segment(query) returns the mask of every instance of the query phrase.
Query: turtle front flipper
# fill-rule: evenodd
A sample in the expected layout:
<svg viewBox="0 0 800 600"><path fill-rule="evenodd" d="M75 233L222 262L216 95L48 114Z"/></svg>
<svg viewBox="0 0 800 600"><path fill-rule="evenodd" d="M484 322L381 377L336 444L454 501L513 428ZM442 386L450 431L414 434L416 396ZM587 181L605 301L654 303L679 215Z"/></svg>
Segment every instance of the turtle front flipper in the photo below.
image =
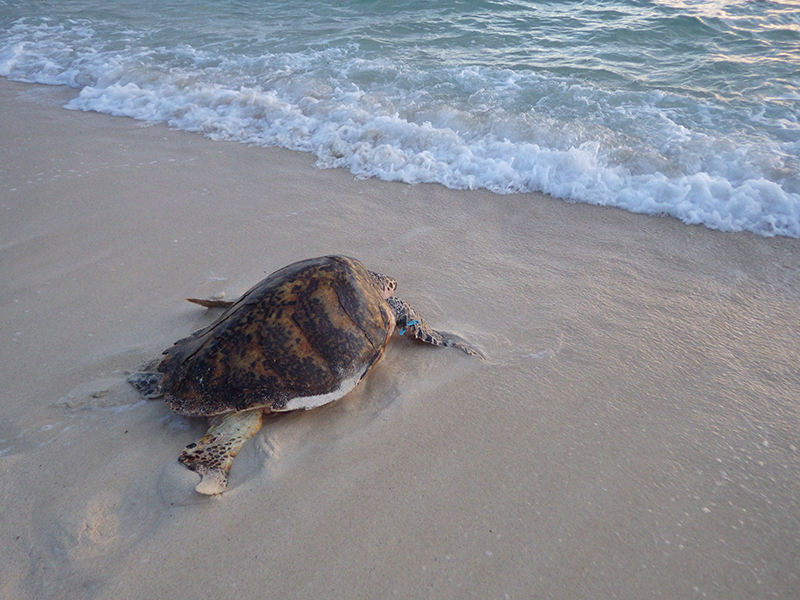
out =
<svg viewBox="0 0 800 600"><path fill-rule="evenodd" d="M190 444L183 450L178 459L181 463L201 476L201 481L195 488L200 494L215 495L224 492L227 488L227 478L234 458L248 439L258 432L262 425L262 408L230 413L210 418L209 422L211 426L204 437L197 442Z"/></svg>
<svg viewBox="0 0 800 600"><path fill-rule="evenodd" d="M470 355L482 357L481 353L449 335L431 328L414 309L405 301L396 297L391 297L386 300L395 313L396 327L400 335L404 335L407 330L417 339L436 346L456 348Z"/></svg>

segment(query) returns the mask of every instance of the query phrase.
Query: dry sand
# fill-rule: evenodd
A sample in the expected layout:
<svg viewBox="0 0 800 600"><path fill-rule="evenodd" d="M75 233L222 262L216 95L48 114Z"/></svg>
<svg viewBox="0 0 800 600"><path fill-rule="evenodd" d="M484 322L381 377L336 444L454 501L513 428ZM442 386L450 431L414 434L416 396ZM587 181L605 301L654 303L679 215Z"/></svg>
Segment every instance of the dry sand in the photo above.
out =
<svg viewBox="0 0 800 600"><path fill-rule="evenodd" d="M0 81L0 494L0 596L5 599L310 598L738 599L800 598L800 340L800 240L720 233L666 219L558 201L541 195L504 196L354 179L348 172L316 170L309 155L221 142L124 119L59 109L73 91ZM192 490L197 477L175 461L181 448L204 433L203 422L176 417L159 401L141 401L124 376L213 317L182 298L224 293L233 298L273 270L298 259L328 253L345 253L400 280L400 290L434 325L472 340L488 354L485 361L395 338L383 360L353 394L329 407L272 418L235 460L229 493L208 499Z"/></svg>

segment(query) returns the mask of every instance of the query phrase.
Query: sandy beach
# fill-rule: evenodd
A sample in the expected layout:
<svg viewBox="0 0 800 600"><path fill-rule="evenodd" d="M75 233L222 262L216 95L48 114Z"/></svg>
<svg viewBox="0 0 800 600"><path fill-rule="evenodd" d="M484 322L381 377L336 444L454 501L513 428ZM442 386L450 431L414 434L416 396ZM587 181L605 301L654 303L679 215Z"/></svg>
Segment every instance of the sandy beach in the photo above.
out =
<svg viewBox="0 0 800 600"><path fill-rule="evenodd" d="M717 598L723 600L800 597L800 240L725 233L614 209L562 202L543 195L507 195L358 179L343 170L317 170L310 155L223 142L122 118L63 110L74 90L0 81L0 495L0 595L4 599L296 598L579 599ZM298 259L343 253L399 280L399 292L438 328L457 333L482 349L485 360L395 337L383 359L356 390L332 406L272 417L235 460L228 493L206 498L193 491L198 478L175 460L182 448L205 432L205 422L173 415L163 402L142 400L125 378L174 342L212 321L214 313L185 302L186 296L235 298L269 273Z"/></svg>

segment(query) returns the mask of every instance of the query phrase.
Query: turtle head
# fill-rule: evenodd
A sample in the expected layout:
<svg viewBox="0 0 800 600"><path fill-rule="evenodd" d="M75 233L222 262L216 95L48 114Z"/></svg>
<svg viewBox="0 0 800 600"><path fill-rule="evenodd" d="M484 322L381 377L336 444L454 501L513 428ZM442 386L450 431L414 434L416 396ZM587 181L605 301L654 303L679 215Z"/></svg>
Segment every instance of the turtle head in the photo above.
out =
<svg viewBox="0 0 800 600"><path fill-rule="evenodd" d="M372 271L368 271L373 280L373 282L376 286L384 299L387 299L393 296L394 292L397 288L397 282L392 278Z"/></svg>

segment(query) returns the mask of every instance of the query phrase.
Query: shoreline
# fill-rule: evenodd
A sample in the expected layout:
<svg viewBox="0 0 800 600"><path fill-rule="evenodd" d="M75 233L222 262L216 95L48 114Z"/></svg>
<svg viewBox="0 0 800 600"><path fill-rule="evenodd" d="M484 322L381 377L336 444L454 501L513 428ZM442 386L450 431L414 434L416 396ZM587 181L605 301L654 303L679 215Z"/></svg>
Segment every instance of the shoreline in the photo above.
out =
<svg viewBox="0 0 800 600"><path fill-rule="evenodd" d="M65 90L0 80L0 215L0 324L5 337L0 376L5 385L0 413L0 489L4 498L0 598L123 598L221 595L314 597L561 598L626 597L793 598L800 586L796 564L800 476L797 429L800 350L800 240L721 232L617 209L568 203L540 194L495 195L489 192L356 179L344 170L317 170L308 154L227 142L122 118L60 109ZM348 254L399 280L399 292L436 327L455 332L480 347L489 357L484 362L395 338L382 361L354 392L330 406L271 420L234 462L230 491L216 499L194 494L195 477L175 461L181 448L204 433L204 423L172 415L162 402L143 402L123 378L214 317L184 302L184 297L238 296L268 273L298 259L332 253Z"/></svg>

